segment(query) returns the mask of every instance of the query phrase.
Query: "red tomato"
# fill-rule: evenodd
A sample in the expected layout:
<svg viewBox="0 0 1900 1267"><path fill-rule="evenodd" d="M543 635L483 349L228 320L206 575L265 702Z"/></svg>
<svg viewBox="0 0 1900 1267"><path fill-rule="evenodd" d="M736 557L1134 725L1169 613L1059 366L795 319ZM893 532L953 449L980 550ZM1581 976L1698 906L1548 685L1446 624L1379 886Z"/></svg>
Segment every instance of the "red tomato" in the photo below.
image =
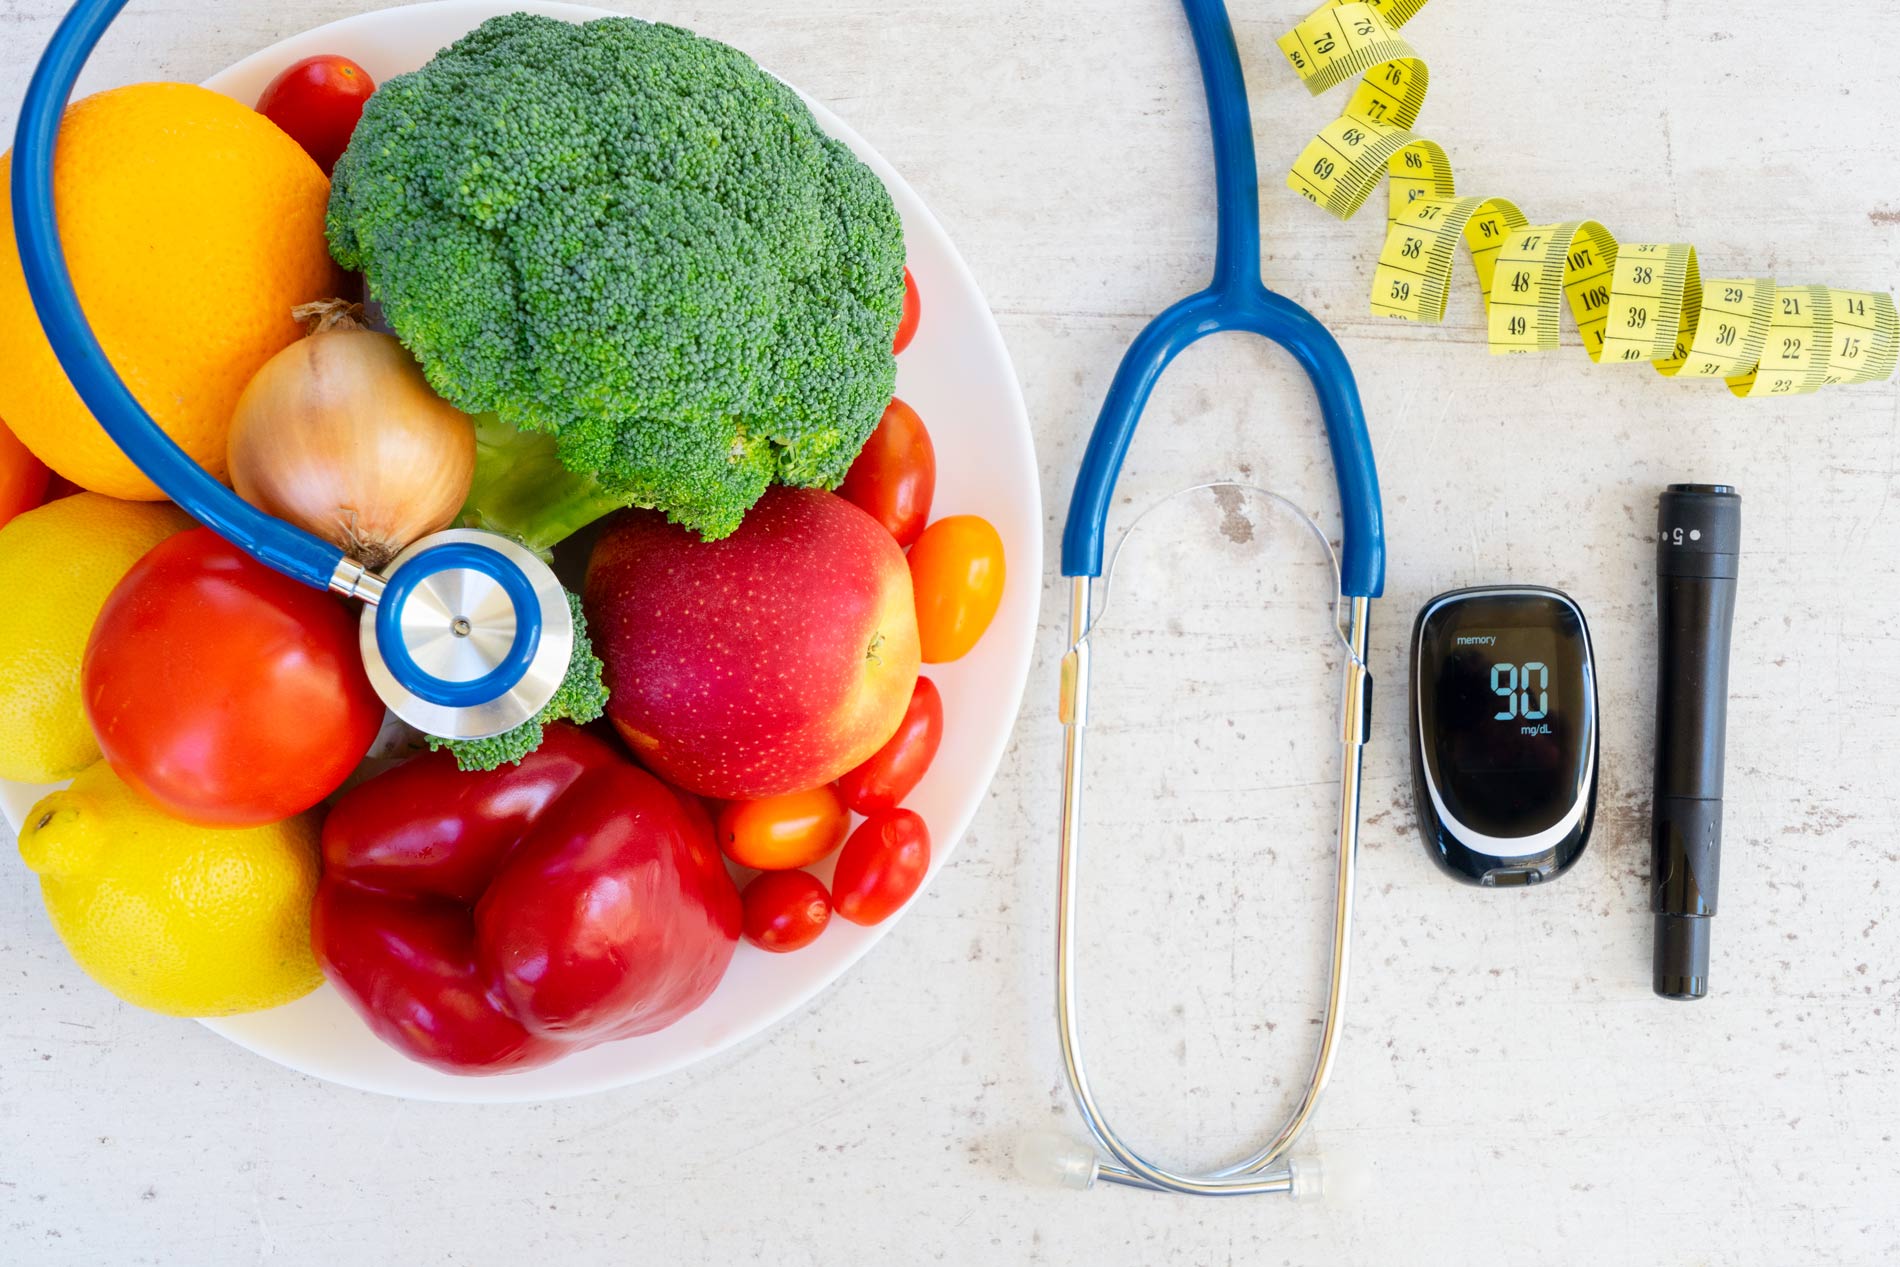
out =
<svg viewBox="0 0 1900 1267"><path fill-rule="evenodd" d="M834 786L829 785L759 800L726 803L719 812L717 823L718 843L727 856L740 865L764 871L792 870L819 861L836 849L847 833L850 817Z"/></svg>
<svg viewBox="0 0 1900 1267"><path fill-rule="evenodd" d="M1002 540L993 526L979 516L961 515L942 519L929 526L909 552L923 662L936 663L955 661L967 653L985 633L1001 602L1006 572Z"/></svg>
<svg viewBox="0 0 1900 1267"><path fill-rule="evenodd" d="M837 860L832 885L834 907L839 916L854 923L867 926L878 924L895 912L919 889L931 862L928 830L922 818L911 810L897 809L874 815L859 825L846 843Z"/></svg>
<svg viewBox="0 0 1900 1267"><path fill-rule="evenodd" d="M921 298L914 278L907 265L904 270L904 292L902 312L900 323L895 335L893 347L894 354L902 354L915 336L921 317Z"/></svg>
<svg viewBox="0 0 1900 1267"><path fill-rule="evenodd" d="M50 475L48 469L0 421L0 528L21 512L38 507L46 497Z"/></svg>
<svg viewBox="0 0 1900 1267"><path fill-rule="evenodd" d="M335 599L271 570L204 527L170 537L137 562L108 597L91 634L83 662L82 685L87 714L106 759L131 787L174 815L191 822L235 826L268 824L309 809L337 788L361 760L380 729L385 712L360 663L356 614Z"/></svg>
<svg viewBox="0 0 1900 1267"><path fill-rule="evenodd" d="M822 882L805 871L793 870L760 873L742 892L744 934L747 940L767 951L782 953L802 948L816 939L828 924L832 910L829 896Z"/></svg>
<svg viewBox="0 0 1900 1267"><path fill-rule="evenodd" d="M934 493L936 464L933 443L919 415L902 400L894 397L837 491L879 521L904 548L910 546L924 531Z"/></svg>
<svg viewBox="0 0 1900 1267"><path fill-rule="evenodd" d="M893 737L866 761L840 778L837 785L843 801L854 812L867 815L897 807L914 789L928 769L940 745L943 731L943 710L940 692L929 678L919 676L906 711Z"/></svg>
<svg viewBox="0 0 1900 1267"><path fill-rule="evenodd" d="M271 80L255 107L299 143L329 176L359 121L365 103L377 85L360 65L340 55L319 55L295 63Z"/></svg>

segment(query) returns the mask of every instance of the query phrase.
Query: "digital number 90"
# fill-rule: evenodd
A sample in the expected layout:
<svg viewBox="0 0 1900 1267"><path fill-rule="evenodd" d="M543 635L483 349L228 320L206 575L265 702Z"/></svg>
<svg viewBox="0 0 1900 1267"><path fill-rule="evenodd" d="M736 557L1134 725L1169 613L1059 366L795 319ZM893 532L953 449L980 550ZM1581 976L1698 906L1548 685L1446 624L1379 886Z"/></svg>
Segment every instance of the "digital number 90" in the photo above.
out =
<svg viewBox="0 0 1900 1267"><path fill-rule="evenodd" d="M1529 662L1520 667L1511 663L1498 663L1491 667L1490 680L1492 692L1508 701L1506 709L1495 714L1495 719L1501 721L1517 719L1538 720L1546 718L1548 709L1548 668L1542 662ZM1531 705L1531 681L1534 673L1537 678L1537 705L1534 710Z"/></svg>

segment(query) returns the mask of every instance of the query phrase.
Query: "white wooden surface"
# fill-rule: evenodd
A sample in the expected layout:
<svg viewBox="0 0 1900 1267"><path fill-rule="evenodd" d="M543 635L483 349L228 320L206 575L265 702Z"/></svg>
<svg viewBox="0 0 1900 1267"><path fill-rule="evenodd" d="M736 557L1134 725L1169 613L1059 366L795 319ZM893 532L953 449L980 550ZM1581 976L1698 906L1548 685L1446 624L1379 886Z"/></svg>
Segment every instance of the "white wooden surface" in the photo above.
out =
<svg viewBox="0 0 1900 1267"><path fill-rule="evenodd" d="M104 1263L648 1261L1413 1264L1873 1264L1900 1261L1900 864L1894 785L1900 394L1892 384L1767 405L1588 364L1579 349L1513 361L1489 358L1468 281L1440 330L1372 322L1364 298L1381 231L1371 218L1342 227L1280 189L1279 172L1341 100L1309 101L1270 48L1297 8L1235 0L1261 144L1269 279L1333 324L1358 370L1384 478L1392 566L1374 637L1381 692L1372 748L1350 1031L1317 1138L1370 1170L1356 1201L1195 1203L1111 1190L1078 1195L1024 1185L1007 1163L1019 1128L1072 1124L1049 1016L1058 589L1050 584L1044 658L990 807L921 909L839 988L751 1048L657 1085L542 1107L467 1108L382 1101L281 1072L198 1028L117 1006L67 962L11 849L0 869L0 1262ZM906 172L957 237L1000 315L1035 418L1054 541L1081 443L1120 351L1146 315L1203 280L1211 241L1202 110L1182 21L1168 0L1069 3L656 0L642 10L738 43L836 108ZM1695 241L1705 269L1877 289L1900 285L1900 138L1877 130L1900 106L1889 57L1900 44L1900 7L1610 0L1584 9L1439 0L1411 28L1435 73L1424 129L1451 149L1466 190L1502 193L1550 220L1592 214L1626 237ZM1243 528L1204 547L1236 576L1237 596L1204 624L1156 618L1112 688L1128 722L1104 735L1090 890L1098 1078L1129 1130L1165 1158L1208 1162L1242 1149L1278 1116L1308 1061L1324 894L1325 760L1288 641L1250 650L1245 613L1286 606ZM1417 842L1404 769L1401 648L1418 603L1441 588L1506 579L1558 584L1583 602L1599 647L1606 726L1600 827L1578 868L1541 892L1478 894L1436 875ZM1648 993L1647 822L1653 497L1670 479L1731 480L1744 491L1746 548L1732 682L1727 843L1711 999L1672 1007ZM1280 356L1235 340L1191 352L1157 397L1124 483L1133 507L1188 482L1245 472L1338 522L1307 392ZM282 35L368 6L361 0L136 0L99 55L93 81L197 77ZM57 0L0 0L0 126L56 18ZM1282 774L1296 738L1313 759Z"/></svg>

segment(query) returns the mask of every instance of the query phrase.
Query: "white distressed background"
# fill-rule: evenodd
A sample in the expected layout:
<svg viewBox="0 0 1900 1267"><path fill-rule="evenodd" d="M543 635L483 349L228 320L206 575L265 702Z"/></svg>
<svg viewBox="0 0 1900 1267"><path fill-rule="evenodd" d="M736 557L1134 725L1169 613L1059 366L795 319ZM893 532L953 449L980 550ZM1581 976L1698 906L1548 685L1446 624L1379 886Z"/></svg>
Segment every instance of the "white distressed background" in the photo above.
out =
<svg viewBox="0 0 1900 1267"><path fill-rule="evenodd" d="M1352 1022L1318 1138L1371 1166L1369 1191L1352 1204L1198 1203L1111 1190L1079 1195L1025 1186L1006 1160L1019 1128L1071 1122L1049 1015L1058 588L1016 744L968 841L919 909L846 981L763 1041L669 1081L575 1102L498 1109L398 1103L333 1088L264 1064L199 1028L117 1006L66 961L11 850L0 856L0 1260L8 1263L511 1262L1518 1264L1882 1264L1900 1260L1900 878L1893 754L1900 741L1900 511L1893 510L1900 394L1892 384L1764 405L1588 363L1577 348L1535 359L1490 359L1468 281L1443 329L1376 323L1365 314L1376 219L1340 226L1280 189L1280 170L1342 100L1310 101L1271 49L1296 7L1232 0L1252 78L1271 281L1331 322L1357 367L1384 479L1392 567L1373 642L1381 689L1368 792ZM1170 2L656 0L641 10L738 43L839 111L907 174L959 241L996 309L1028 394L1055 536L1082 441L1120 351L1147 314L1204 280L1211 213L1202 106L1182 19ZM1230 542L1183 515L1165 549L1195 542L1233 571L1235 594L1131 631L1095 791L1088 933L1101 1090L1136 1136L1168 1159L1213 1162L1275 1122L1307 1061L1321 950L1326 800L1306 697L1286 587L1304 574L1263 569L1276 534ZM1411 28L1435 75L1424 127L1452 151L1465 189L1509 195L1535 217L1596 216L1625 237L1695 241L1705 269L1868 288L1900 286L1899 6L1613 0L1586 7L1438 0ZM1416 840L1404 765L1401 648L1417 605L1442 588L1510 579L1560 585L1587 608L1601 660L1605 732L1600 827L1577 869L1542 891L1479 894L1438 876ZM1653 497L1670 479L1729 480L1744 491L1745 552L1730 712L1728 835L1711 999L1672 1007L1648 993L1646 878ZM1123 488L1137 507L1180 484L1246 472L1338 523L1308 392L1279 355L1234 339L1187 355L1152 407ZM135 0L96 60L93 83L202 76L275 38L371 6L364 0ZM0 0L0 127L57 15L57 0Z"/></svg>

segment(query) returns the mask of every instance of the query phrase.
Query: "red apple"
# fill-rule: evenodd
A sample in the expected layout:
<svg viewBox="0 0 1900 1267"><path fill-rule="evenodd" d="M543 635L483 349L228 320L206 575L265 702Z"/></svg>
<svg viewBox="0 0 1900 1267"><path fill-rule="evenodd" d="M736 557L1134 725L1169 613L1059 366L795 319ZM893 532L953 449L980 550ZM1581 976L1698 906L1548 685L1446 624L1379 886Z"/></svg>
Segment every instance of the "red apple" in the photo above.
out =
<svg viewBox="0 0 1900 1267"><path fill-rule="evenodd" d="M695 794L744 801L810 788L833 780L877 752L901 723L917 678L920 657L911 581L905 557L888 532L862 509L826 491L775 487L765 494L733 535L710 543L648 511L623 511L608 524L590 558L583 595L590 637L605 667L609 717L641 760L664 779Z"/></svg>

